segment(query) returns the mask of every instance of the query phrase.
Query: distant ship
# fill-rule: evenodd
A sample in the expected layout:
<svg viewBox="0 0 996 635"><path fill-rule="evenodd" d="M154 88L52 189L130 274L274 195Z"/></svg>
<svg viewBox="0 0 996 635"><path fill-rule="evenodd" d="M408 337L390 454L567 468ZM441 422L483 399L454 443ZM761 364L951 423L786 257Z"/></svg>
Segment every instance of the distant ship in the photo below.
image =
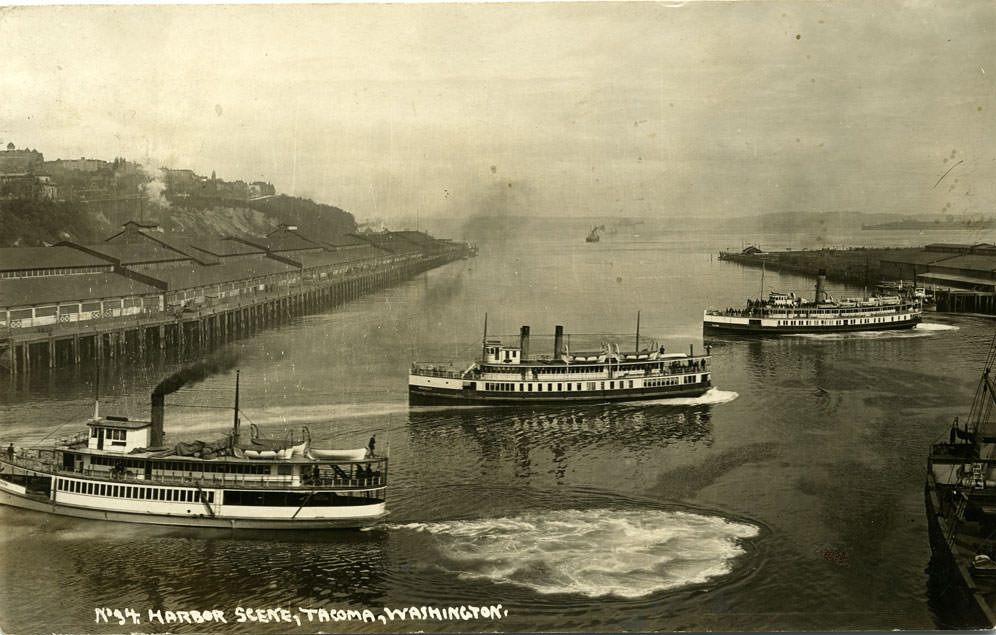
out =
<svg viewBox="0 0 996 635"><path fill-rule="evenodd" d="M992 628L996 625L996 535L992 532L996 519L996 423L992 419L993 407L996 403L996 390L991 373L996 357L996 337L993 338L968 418L962 425L955 416L946 442L933 443L927 461L925 500L930 542L933 555L932 567L943 577L940 587L959 596L949 603L958 607L959 619L971 622L973 627Z"/></svg>
<svg viewBox="0 0 996 635"><path fill-rule="evenodd" d="M481 360L473 362L462 372L445 366L417 363L413 364L409 376L409 403L415 405L443 404L458 405L507 405L587 403L700 396L711 388L711 356L705 355L666 353L662 347L649 350L620 351L618 345L607 344L598 352L570 352L565 345L562 325L555 328L553 357L531 358L529 354L530 328L521 326L519 345L506 347L497 339L488 339L486 325Z"/></svg>
<svg viewBox="0 0 996 635"><path fill-rule="evenodd" d="M591 243L597 242L601 239L598 233L598 228L596 225L586 237L586 242Z"/></svg>
<svg viewBox="0 0 996 635"><path fill-rule="evenodd" d="M868 298L836 300L829 297L824 290L825 274L821 271L817 278L815 299L807 300L790 293L771 292L767 299L749 300L743 309L730 308L722 310L709 309L704 312L703 326L705 330L760 334L764 333L781 334L868 331L912 328L922 320L922 303L917 299L898 296L876 296Z"/></svg>

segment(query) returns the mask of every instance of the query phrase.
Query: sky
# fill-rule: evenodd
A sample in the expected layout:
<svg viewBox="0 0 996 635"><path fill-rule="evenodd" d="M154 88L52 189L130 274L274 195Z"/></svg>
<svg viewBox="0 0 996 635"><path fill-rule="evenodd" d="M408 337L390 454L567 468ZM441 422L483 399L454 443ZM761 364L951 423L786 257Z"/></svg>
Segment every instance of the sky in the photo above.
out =
<svg viewBox="0 0 996 635"><path fill-rule="evenodd" d="M339 206L362 220L478 215L717 217L792 211L839 211L993 215L996 201L996 3L976 0L898 1L746 1L736 2L566 2L422 4L21 6L0 9L0 143L39 149L47 159L120 156L155 167L187 168L228 180L267 180L283 192Z"/></svg>

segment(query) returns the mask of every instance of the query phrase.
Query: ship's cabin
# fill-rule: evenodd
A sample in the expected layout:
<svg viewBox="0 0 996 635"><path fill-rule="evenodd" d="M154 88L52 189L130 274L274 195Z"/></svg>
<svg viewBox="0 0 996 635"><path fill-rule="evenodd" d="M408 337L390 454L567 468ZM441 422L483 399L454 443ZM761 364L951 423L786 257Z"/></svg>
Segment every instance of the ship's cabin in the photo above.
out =
<svg viewBox="0 0 996 635"><path fill-rule="evenodd" d="M501 341L496 339L492 340L488 339L485 343L485 362L497 364L518 364L521 360L521 348L516 346L508 346L502 345Z"/></svg>
<svg viewBox="0 0 996 635"><path fill-rule="evenodd" d="M88 449L126 454L137 448L145 448L150 446L151 422L131 420L127 417L108 415L91 420L86 424L89 428Z"/></svg>

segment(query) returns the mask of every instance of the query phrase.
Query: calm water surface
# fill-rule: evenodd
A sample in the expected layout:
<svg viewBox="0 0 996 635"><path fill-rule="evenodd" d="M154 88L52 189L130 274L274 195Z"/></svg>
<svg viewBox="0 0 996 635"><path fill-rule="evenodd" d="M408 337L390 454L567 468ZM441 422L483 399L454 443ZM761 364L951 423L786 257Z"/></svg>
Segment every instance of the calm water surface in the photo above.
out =
<svg viewBox="0 0 996 635"><path fill-rule="evenodd" d="M946 433L951 416L966 414L994 323L978 317L928 314L919 328L903 333L753 339L711 338L715 389L700 399L625 404L534 408L408 408L405 377L411 360L466 363L478 353L485 311L490 334L517 334L520 324L532 325L534 354L552 352L552 328L563 323L574 348L617 332L628 346L641 311L641 333L674 351L702 348L701 316L703 308L734 306L760 294L760 272L716 260L717 250L740 244L741 236L696 236L646 226L585 244L586 222L555 231L535 226L480 242L480 257L452 264L328 313L306 317L233 346L240 358L244 418L275 437L307 425L318 444L360 448L372 432L392 458L388 520L370 531L235 535L62 519L2 508L0 628L10 633L158 631L189 632L745 630L930 629L941 625L928 592L929 549L922 499L922 472L929 443ZM24 445L78 429L91 409L93 369L60 369L0 386L0 438ZM446 620L287 624L236 623L235 608L338 609L372 610L502 604L501 618ZM168 397L166 425L169 439L215 438L230 426L234 374L224 374ZM152 386L182 364L172 361L102 371L102 412L145 417ZM148 624L147 610L225 610L227 625ZM142 626L95 623L95 607L134 608L142 614ZM802 277L766 272L765 287L810 294L813 284ZM836 296L862 292L831 285Z"/></svg>

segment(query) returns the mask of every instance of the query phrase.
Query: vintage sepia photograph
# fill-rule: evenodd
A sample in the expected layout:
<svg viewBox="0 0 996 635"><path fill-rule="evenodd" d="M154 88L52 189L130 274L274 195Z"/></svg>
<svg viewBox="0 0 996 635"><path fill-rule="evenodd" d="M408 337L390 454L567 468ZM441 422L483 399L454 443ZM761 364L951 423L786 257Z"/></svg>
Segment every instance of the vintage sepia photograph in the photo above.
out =
<svg viewBox="0 0 996 635"><path fill-rule="evenodd" d="M192 4L19 4L0 11L0 633L522 633L990 630L996 626L996 288L996 3L967 0L692 0L684 2L399 2Z"/></svg>

